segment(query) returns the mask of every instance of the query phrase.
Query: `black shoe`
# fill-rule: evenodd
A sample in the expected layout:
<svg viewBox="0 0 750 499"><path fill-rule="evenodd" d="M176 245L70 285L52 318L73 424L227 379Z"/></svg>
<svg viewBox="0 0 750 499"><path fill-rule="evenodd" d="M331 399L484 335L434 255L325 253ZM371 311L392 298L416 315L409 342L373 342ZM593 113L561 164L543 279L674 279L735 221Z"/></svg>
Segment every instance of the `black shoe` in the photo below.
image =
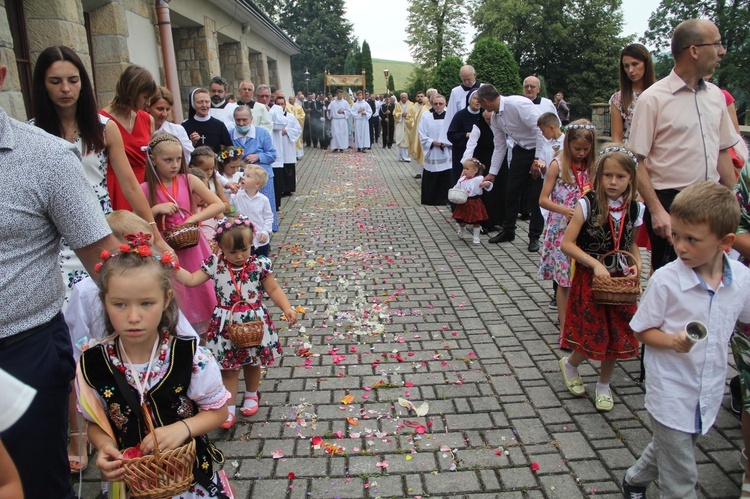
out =
<svg viewBox="0 0 750 499"><path fill-rule="evenodd" d="M557 311L558 309L556 298L552 298L548 305L548 308L553 311Z"/></svg>
<svg viewBox="0 0 750 499"><path fill-rule="evenodd" d="M490 244L491 243L512 242L515 238L515 232L509 232L502 230L496 235L489 239Z"/></svg>
<svg viewBox="0 0 750 499"><path fill-rule="evenodd" d="M530 215L526 213L522 213L524 214L520 214L519 219L523 221L529 221L530 219Z"/></svg>
<svg viewBox="0 0 750 499"><path fill-rule="evenodd" d="M421 179L422 177L422 175L421 174L417 174L413 177L416 179Z"/></svg>
<svg viewBox="0 0 750 499"><path fill-rule="evenodd" d="M540 249L539 239L530 239L528 247L528 251L534 253L539 251Z"/></svg>
<svg viewBox="0 0 750 499"><path fill-rule="evenodd" d="M623 494L625 499L646 499L646 495L647 487L643 487L635 486L627 484L623 476L622 488L623 486Z"/></svg>

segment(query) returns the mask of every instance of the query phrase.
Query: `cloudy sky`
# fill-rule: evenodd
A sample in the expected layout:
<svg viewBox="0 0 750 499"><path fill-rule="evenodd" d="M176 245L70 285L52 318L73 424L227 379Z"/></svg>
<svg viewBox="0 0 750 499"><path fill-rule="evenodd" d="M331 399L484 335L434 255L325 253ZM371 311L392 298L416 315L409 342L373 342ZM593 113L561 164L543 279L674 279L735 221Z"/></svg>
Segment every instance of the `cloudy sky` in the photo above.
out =
<svg viewBox="0 0 750 499"><path fill-rule="evenodd" d="M367 40L374 58L391 60L406 61L412 61L407 44L403 41L406 37L407 0L379 0L375 2L365 2L361 0L346 0L347 18L354 26L354 33L360 42ZM624 34L633 34L642 35L646 28L649 16L658 4L652 0L623 0L624 23ZM473 32L467 33L467 38L473 37Z"/></svg>

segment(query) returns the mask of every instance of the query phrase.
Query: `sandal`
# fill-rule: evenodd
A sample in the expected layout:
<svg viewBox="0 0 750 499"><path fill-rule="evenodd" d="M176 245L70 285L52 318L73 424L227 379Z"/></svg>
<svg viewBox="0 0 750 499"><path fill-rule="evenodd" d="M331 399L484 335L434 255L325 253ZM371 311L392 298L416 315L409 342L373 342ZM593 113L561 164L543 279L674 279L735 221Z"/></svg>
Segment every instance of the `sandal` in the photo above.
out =
<svg viewBox="0 0 750 499"><path fill-rule="evenodd" d="M257 395L253 396L249 395L245 395L243 402L243 406L240 410L240 412L243 416L248 417L255 415L259 409L259 401L261 394L258 390ZM250 408L244 407L244 402L248 400L254 400L256 403L256 405Z"/></svg>
<svg viewBox="0 0 750 499"><path fill-rule="evenodd" d="M595 406L598 411L607 412L611 411L613 409L614 403L610 392L609 394L597 394L595 400Z"/></svg>
<svg viewBox="0 0 750 499"><path fill-rule="evenodd" d="M81 452L81 455L68 454L69 465L71 474L77 474L87 469L89 462L89 455L92 451L92 445L88 438L86 431L79 431L75 432L71 432L70 437L78 436L77 437L82 440L80 441L77 449L72 452Z"/></svg>
<svg viewBox="0 0 750 499"><path fill-rule="evenodd" d="M750 483L749 483L745 481L746 477L746 476L743 472L742 481L741 493L740 497L743 498L750 498Z"/></svg>
<svg viewBox="0 0 750 499"><path fill-rule="evenodd" d="M566 386L570 393L578 397L585 395L585 388L582 379L580 375L573 378L568 378L566 372L565 367L565 363L568 357L564 357L559 360L559 364L564 380Z"/></svg>
<svg viewBox="0 0 750 499"><path fill-rule="evenodd" d="M234 426L236 422L236 415L230 412L228 416L226 421L220 425L220 428L225 429L230 429Z"/></svg>

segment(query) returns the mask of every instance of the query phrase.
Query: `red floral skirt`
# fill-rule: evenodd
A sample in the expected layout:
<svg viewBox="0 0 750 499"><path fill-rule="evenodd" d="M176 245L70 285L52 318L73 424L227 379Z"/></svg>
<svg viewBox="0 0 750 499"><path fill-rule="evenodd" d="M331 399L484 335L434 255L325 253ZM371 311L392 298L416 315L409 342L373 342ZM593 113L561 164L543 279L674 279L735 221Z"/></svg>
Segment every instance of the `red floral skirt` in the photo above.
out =
<svg viewBox="0 0 750 499"><path fill-rule="evenodd" d="M453 210L452 218L459 221L471 224L478 223L488 220L488 215L483 202L479 197L470 197L466 203L456 205L454 212Z"/></svg>
<svg viewBox="0 0 750 499"><path fill-rule="evenodd" d="M635 338L629 323L637 309L637 304L625 305L600 305L596 303L591 286L593 275L593 270L577 263L574 272L567 305L565 322L560 342L561 348L582 352L588 359L600 361L607 359L626 359L636 357L639 351L639 343Z"/></svg>

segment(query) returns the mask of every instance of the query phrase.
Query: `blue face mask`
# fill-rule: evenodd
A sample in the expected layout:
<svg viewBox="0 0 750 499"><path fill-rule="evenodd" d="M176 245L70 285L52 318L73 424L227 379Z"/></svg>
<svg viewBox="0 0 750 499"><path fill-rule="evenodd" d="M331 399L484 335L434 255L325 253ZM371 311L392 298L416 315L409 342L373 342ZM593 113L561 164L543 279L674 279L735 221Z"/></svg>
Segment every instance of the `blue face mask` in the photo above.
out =
<svg viewBox="0 0 750 499"><path fill-rule="evenodd" d="M245 125L247 126L237 126L235 127L238 132L242 134L244 134L248 133L250 129L250 125Z"/></svg>

